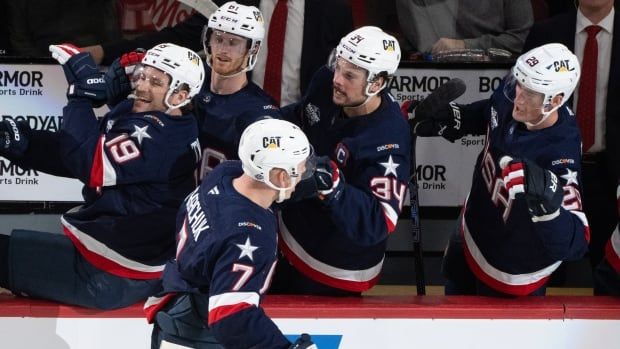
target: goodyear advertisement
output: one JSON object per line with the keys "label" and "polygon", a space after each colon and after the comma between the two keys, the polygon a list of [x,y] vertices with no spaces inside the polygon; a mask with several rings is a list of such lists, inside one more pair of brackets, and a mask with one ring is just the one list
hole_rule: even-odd
{"label": "goodyear advertisement", "polygon": [[[469,190],[474,167],[477,156],[484,146],[484,136],[468,136],[451,143],[439,137],[418,138],[416,142],[416,172],[419,188],[419,198],[421,206],[442,206],[453,207],[462,205]],[[473,69],[436,69],[402,68],[398,70],[395,77],[387,87],[400,105],[407,100],[422,100],[440,86],[452,78],[461,78],[465,83],[468,90],[455,102],[465,104],[488,98],[508,72],[508,68],[499,68],[487,69],[477,67]]]}
{"label": "goodyear advertisement", "polygon": [[[62,124],[62,109],[66,102],[66,94],[67,85],[63,72],[59,65],[33,64],[0,64],[0,120],[10,120],[27,122],[31,129],[55,132],[59,130]],[[64,202],[81,201],[81,183],[76,180],[51,176],[36,170],[23,169],[6,159],[0,156],[0,201],[51,201]],[[102,116],[105,112],[105,108],[100,108],[96,113]]]}

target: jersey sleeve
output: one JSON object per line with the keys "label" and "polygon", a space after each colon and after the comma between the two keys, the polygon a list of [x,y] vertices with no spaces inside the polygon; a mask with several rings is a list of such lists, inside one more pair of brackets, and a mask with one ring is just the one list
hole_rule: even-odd
{"label": "jersey sleeve", "polygon": [[239,230],[234,236],[224,243],[213,268],[209,292],[208,324],[217,339],[225,348],[287,348],[290,344],[272,320],[268,317],[260,306],[260,302],[263,294],[268,288],[275,267],[276,257],[276,251],[275,240],[261,239],[260,234],[268,233],[251,228]]}
{"label": "jersey sleeve", "polygon": [[[389,233],[393,232],[402,209],[407,190],[410,171],[410,140],[406,132],[400,139],[394,138],[392,143],[388,144],[393,149],[371,152],[363,152],[367,155],[365,159],[354,159],[360,165],[348,179],[344,176],[344,186],[341,192],[328,202],[332,219],[341,229],[354,240],[364,244],[373,245],[385,239]],[[341,144],[336,150],[346,152]]]}
{"label": "jersey sleeve", "polygon": [[[94,116],[83,115],[81,107],[75,107],[70,104],[65,109],[65,121],[62,126],[63,132],[62,146],[65,164],[72,170],[75,176],[88,186],[94,188],[141,182],[158,181],[168,181],[168,171],[174,162],[177,149],[173,141],[168,140],[163,127],[151,119],[132,117],[128,115],[115,119],[104,118],[100,126]],[[187,152],[191,151],[188,145]]]}
{"label": "jersey sleeve", "polygon": [[590,236],[589,225],[582,207],[581,195],[580,162],[579,146],[577,142],[573,147],[576,151],[571,152],[569,147],[562,149],[555,148],[551,151],[552,155],[541,162],[545,168],[553,172],[557,177],[564,193],[562,205],[557,216],[543,217],[533,217],[535,227],[541,239],[547,248],[550,255],[557,260],[576,260],[582,258],[587,251]]}

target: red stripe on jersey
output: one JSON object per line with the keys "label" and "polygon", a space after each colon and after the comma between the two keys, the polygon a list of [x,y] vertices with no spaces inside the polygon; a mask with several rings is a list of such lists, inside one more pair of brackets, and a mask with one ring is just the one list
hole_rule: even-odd
{"label": "red stripe on jersey", "polygon": [[[176,293],[169,293],[156,300],[156,302],[149,306],[145,306],[143,310],[145,314],[148,323],[151,324],[153,323],[156,315],[169,301],[177,295]],[[151,300],[151,298],[148,299]]]}
{"label": "red stripe on jersey", "polygon": [[620,257],[615,251],[612,245],[612,242],[610,238],[607,243],[605,247],[605,256],[610,265],[611,265],[616,272],[620,274]]}
{"label": "red stripe on jersey", "polygon": [[[525,296],[530,294],[544,285],[545,285],[549,277],[545,277],[534,283],[521,285],[511,285],[503,283],[493,278],[484,272],[476,262],[470,253],[465,243],[463,243],[464,254],[467,263],[475,276],[486,285],[500,292],[507,294],[519,296]],[[463,234],[462,230],[460,234]]]}
{"label": "red stripe on jersey", "polygon": [[395,229],[396,225],[392,221],[389,216],[384,209],[384,218],[386,223],[387,229],[388,234],[392,233]]}
{"label": "red stripe on jersey", "polygon": [[225,305],[217,307],[209,311],[208,320],[208,325],[210,326],[216,322],[226,317],[234,314],[244,309],[254,306],[254,305],[247,303],[240,303],[232,305]]}
{"label": "red stripe on jersey", "polygon": [[366,291],[373,287],[378,281],[380,277],[380,274],[370,280],[364,281],[353,281],[334,278],[319,271],[313,268],[301,259],[282,241],[284,239],[279,239],[279,247],[288,260],[296,269],[309,278],[317,282],[336,288],[354,292],[361,292]]}
{"label": "red stripe on jersey", "polygon": [[63,226],[64,233],[69,237],[80,254],[90,263],[96,267],[106,272],[121,277],[144,280],[160,279],[163,271],[153,272],[148,272],[131,269],[121,265],[114,261],[106,258],[89,250],[70,230]]}
{"label": "red stripe on jersey", "polygon": [[103,149],[104,137],[105,136],[101,135],[97,143],[90,173],[89,187],[94,188],[102,187],[104,178],[103,153]]}

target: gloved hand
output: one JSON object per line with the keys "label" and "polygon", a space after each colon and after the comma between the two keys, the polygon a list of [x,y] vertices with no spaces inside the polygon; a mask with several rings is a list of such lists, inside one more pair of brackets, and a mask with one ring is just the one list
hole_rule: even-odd
{"label": "gloved hand", "polygon": [[119,103],[127,97],[134,87],[131,82],[131,76],[136,68],[141,62],[145,54],[145,49],[136,49],[138,50],[123,54],[123,55],[112,63],[105,74],[106,92],[108,99],[107,103],[113,106]]}
{"label": "gloved hand", "polygon": [[326,156],[316,158],[316,167],[313,176],[316,186],[317,191],[321,200],[330,200],[333,198],[338,196],[344,185],[344,179],[336,163]]}
{"label": "gloved hand", "polygon": [[464,93],[466,88],[464,83],[461,79],[455,78],[445,83],[439,87],[422,101],[406,101],[401,107],[401,112],[405,115],[409,122],[412,132],[416,135],[424,137],[437,136],[441,136],[452,142],[463,136],[461,133],[461,115],[459,106],[453,101]]}
{"label": "gloved hand", "polygon": [[69,86],[67,93],[68,99],[77,98],[86,98],[92,101],[94,107],[101,107],[107,100],[104,76],[99,70],[90,53],[82,52],[76,47],[70,44],[61,44],[59,45],[50,45],[49,49],[53,57],[61,64]]}
{"label": "gloved hand", "polygon": [[30,128],[28,124],[24,122],[20,122],[16,123],[14,120],[6,119],[0,122],[0,156],[5,156],[11,160],[22,158],[28,147],[28,138],[27,134]]}
{"label": "gloved hand", "polygon": [[311,336],[305,333],[304,333],[288,348],[291,349],[318,349],[318,346],[312,342],[311,337]]}
{"label": "gloved hand", "polygon": [[544,221],[553,219],[559,215],[559,210],[563,201],[563,187],[554,173],[548,170],[542,168],[533,162],[528,160],[515,160],[508,156],[505,156],[500,159],[500,165],[504,179],[504,185],[508,192],[511,199],[513,199],[519,194],[524,194],[527,205],[533,221]]}

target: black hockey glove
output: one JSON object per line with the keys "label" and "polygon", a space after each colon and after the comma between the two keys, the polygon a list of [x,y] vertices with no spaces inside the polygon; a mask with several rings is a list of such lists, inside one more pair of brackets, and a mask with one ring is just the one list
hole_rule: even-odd
{"label": "black hockey glove", "polygon": [[408,120],[413,134],[423,137],[440,136],[452,142],[462,137],[461,130],[461,115],[459,106],[453,101],[464,93],[466,89],[464,82],[460,79],[454,78],[442,85],[421,101],[407,101],[401,106],[401,110]]}
{"label": "black hockey glove", "polygon": [[291,349],[318,349],[318,347],[312,342],[311,337],[311,336],[305,333],[304,333],[288,348]]}
{"label": "black hockey glove", "polygon": [[505,155],[500,161],[505,188],[508,192],[511,199],[514,199],[516,195],[523,193],[533,222],[551,220],[557,216],[563,201],[563,187],[559,182],[558,177],[552,172],[542,168],[533,162],[528,160],[516,160]]}
{"label": "black hockey glove", "polygon": [[98,68],[90,53],[82,52],[76,47],[70,44],[62,44],[60,45],[50,45],[49,49],[53,57],[61,64],[69,86],[67,92],[67,99],[78,98],[86,98],[90,100],[94,107],[100,107],[107,101],[106,86],[103,73],[99,72]]}
{"label": "black hockey glove", "polygon": [[28,138],[27,134],[30,128],[26,122],[16,122],[10,119],[0,121],[0,156],[4,156],[11,160],[22,158],[28,147]]}
{"label": "black hockey glove", "polygon": [[326,156],[322,156],[317,158],[315,170],[313,176],[320,199],[326,201],[331,201],[332,198],[337,198],[342,190],[344,185],[344,178],[340,172],[336,163]]}
{"label": "black hockey glove", "polygon": [[131,77],[138,64],[140,64],[145,54],[145,49],[138,49],[136,50],[125,54],[113,61],[106,73],[104,78],[106,83],[107,104],[111,106],[115,106],[126,98],[133,89],[131,81]]}

